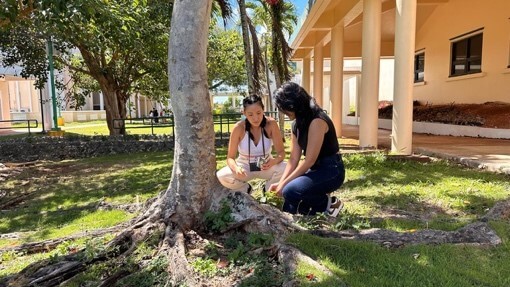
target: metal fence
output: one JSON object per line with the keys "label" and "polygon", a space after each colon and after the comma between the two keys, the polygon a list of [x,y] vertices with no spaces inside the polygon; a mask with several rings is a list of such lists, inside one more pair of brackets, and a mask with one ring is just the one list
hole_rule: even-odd
{"label": "metal fence", "polygon": [[[28,132],[30,136],[31,134],[31,129],[39,128],[38,127],[38,121],[33,119],[27,119],[25,120],[0,120],[0,129],[7,129],[11,130],[18,129],[28,129]],[[10,124],[6,126],[2,125],[2,123],[10,123]],[[33,126],[30,124],[34,123],[34,125]]]}
{"label": "metal fence", "polygon": [[[126,131],[133,129],[150,129],[152,136],[158,129],[167,128],[171,128],[169,134],[173,137],[175,136],[174,129],[174,120],[173,116],[165,116],[161,117],[147,117],[123,119],[113,119],[113,125],[115,129],[121,129],[124,127]],[[216,133],[220,140],[227,139],[233,127],[242,117],[242,113],[226,113],[222,114],[213,114],[213,121]],[[265,112],[266,115],[276,118],[278,117],[278,112]]]}

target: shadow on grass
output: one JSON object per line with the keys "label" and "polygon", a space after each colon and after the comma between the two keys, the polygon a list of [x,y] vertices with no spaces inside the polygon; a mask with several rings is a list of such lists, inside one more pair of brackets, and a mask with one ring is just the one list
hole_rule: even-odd
{"label": "shadow on grass", "polygon": [[[172,165],[170,153],[144,153],[128,155],[79,160],[52,164],[49,168],[39,171],[45,174],[44,182],[51,182],[45,185],[40,182],[32,183],[40,185],[32,194],[20,204],[2,212],[3,222],[0,226],[0,233],[37,230],[42,227],[47,228],[62,226],[92,212],[96,204],[102,201],[118,204],[141,202],[156,195],[167,186],[171,173]],[[88,210],[77,210],[75,209],[88,206],[93,208]],[[29,176],[34,176],[34,173],[24,173]]]}
{"label": "shadow on grass", "polygon": [[389,160],[382,154],[371,154],[367,155],[353,154],[348,155],[344,155],[346,170],[356,170],[362,172],[362,177],[352,179],[346,182],[344,186],[354,188],[365,187],[371,185],[386,185],[390,183],[403,185],[417,183],[421,184],[425,183],[432,185],[443,182],[445,178],[470,180],[475,181],[480,181],[485,183],[508,184],[510,176],[506,175],[487,172],[469,168],[445,161],[441,161],[426,163],[422,163],[410,160],[408,161],[401,161]]}
{"label": "shadow on grass", "polygon": [[[505,270],[510,262],[508,257],[510,250],[506,244],[498,247],[486,249],[472,246],[449,245],[431,246],[417,245],[394,249],[390,249],[371,243],[346,240],[330,239],[321,238],[307,234],[295,234],[290,237],[289,241],[311,257],[319,260],[350,286],[462,286],[507,286],[510,281],[510,277]],[[328,286],[321,284],[310,284],[304,286]]]}
{"label": "shadow on grass", "polygon": [[[424,163],[412,161],[399,161],[389,160],[382,154],[361,155],[357,154],[344,155],[347,174],[347,179],[340,191],[347,191],[351,198],[367,203],[382,209],[401,209],[410,212],[419,212],[430,211],[437,214],[455,216],[456,213],[465,213],[471,215],[480,215],[484,213],[498,201],[507,198],[510,193],[509,175],[496,174],[467,168],[443,161]],[[434,202],[441,202],[443,205],[434,205]],[[446,205],[449,210],[445,210]]]}

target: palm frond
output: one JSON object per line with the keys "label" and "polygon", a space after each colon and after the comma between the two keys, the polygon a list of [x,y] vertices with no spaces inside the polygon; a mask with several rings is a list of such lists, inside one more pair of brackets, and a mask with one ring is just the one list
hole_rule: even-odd
{"label": "palm frond", "polygon": [[226,21],[232,17],[232,7],[229,1],[227,0],[215,0],[214,2],[213,9],[213,13],[220,13],[221,16],[223,20],[225,27],[226,25]]}

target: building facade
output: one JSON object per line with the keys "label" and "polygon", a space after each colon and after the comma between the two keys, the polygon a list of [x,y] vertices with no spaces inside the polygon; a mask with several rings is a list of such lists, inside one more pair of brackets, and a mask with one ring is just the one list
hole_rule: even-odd
{"label": "building facade", "polygon": [[[350,103],[346,94],[352,73],[344,67],[347,59],[361,59],[356,103],[359,117],[361,147],[377,147],[378,106],[381,86],[391,86],[393,91],[392,151],[407,154],[411,153],[412,131],[412,108],[413,100],[431,104],[460,103],[482,103],[492,101],[510,102],[510,1],[503,0],[322,0],[310,1],[310,8],[291,46],[294,50],[293,59],[302,63],[301,83],[316,99],[319,104],[329,107],[340,137],[342,124]],[[394,63],[391,73],[381,68],[381,59],[393,59]],[[331,80],[325,81],[325,60],[330,62],[328,72]]]}

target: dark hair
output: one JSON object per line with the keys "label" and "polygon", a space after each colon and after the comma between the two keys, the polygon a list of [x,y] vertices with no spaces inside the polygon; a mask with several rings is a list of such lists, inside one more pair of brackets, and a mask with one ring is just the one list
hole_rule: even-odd
{"label": "dark hair", "polygon": [[318,106],[314,98],[309,95],[303,87],[293,82],[285,82],[275,93],[275,101],[277,108],[281,111],[289,111],[295,113],[296,126],[302,136],[306,138],[309,126],[311,122],[322,110],[322,108]]}
{"label": "dark hair", "polygon": [[[243,108],[246,109],[248,105],[259,104],[264,110],[264,105],[261,97],[255,94],[249,94],[251,95],[247,96],[243,99]],[[245,122],[245,131],[249,132],[249,137],[254,141],[254,137],[250,130],[251,126],[251,124],[246,117]],[[264,116],[260,125],[260,127],[262,127],[264,135],[268,137],[265,127],[267,121],[265,115]]]}
{"label": "dark hair", "polygon": [[261,97],[255,94],[250,94],[250,95],[243,98],[243,108],[245,108],[250,105],[258,103],[262,108],[263,110],[264,108],[264,106]]}

